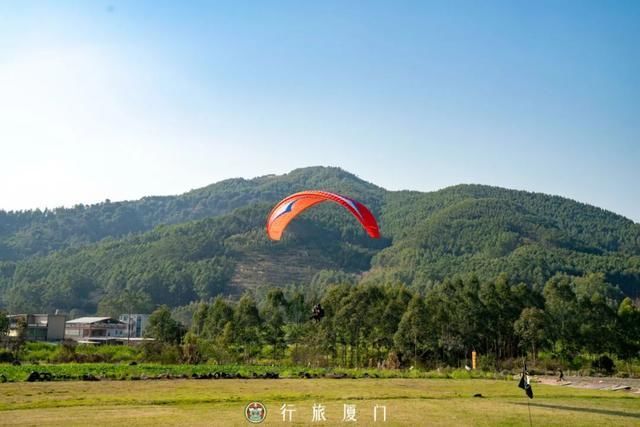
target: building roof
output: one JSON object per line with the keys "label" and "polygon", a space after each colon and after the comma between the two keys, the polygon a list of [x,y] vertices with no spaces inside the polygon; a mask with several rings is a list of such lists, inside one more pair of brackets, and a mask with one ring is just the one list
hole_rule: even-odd
{"label": "building roof", "polygon": [[110,323],[123,323],[118,320],[114,319],[110,317],[80,317],[82,318],[78,318],[65,322],[68,324],[83,324],[96,323],[101,322],[110,321]]}
{"label": "building roof", "polygon": [[50,314],[33,314],[20,313],[16,314],[8,314],[7,317],[10,318],[22,317],[31,316],[38,316],[42,317],[46,316],[50,316]]}

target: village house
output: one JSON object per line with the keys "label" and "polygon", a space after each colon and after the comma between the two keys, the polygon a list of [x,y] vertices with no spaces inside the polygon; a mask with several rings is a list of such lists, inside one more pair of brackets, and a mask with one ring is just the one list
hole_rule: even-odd
{"label": "village house", "polygon": [[24,336],[27,341],[49,341],[54,342],[63,340],[65,332],[65,324],[66,316],[59,314],[17,314],[7,316],[9,319],[9,337],[17,337],[19,333],[19,324],[21,320],[25,322],[26,327]]}
{"label": "village house", "polygon": [[112,341],[122,341],[127,338],[127,323],[108,317],[80,317],[66,322],[65,334],[65,338],[85,342],[98,343]]}
{"label": "village house", "polygon": [[148,323],[149,314],[122,314],[118,317],[120,321],[128,324],[128,328],[125,336],[132,338],[143,338],[145,330]]}

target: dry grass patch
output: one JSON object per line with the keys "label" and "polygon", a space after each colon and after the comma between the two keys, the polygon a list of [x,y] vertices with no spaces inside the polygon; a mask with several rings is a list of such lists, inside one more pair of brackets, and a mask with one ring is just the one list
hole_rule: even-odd
{"label": "dry grass patch", "polygon": [[[528,425],[527,399],[513,381],[406,379],[326,379],[292,380],[218,380],[126,381],[29,383],[14,383],[0,384],[0,425],[74,426],[79,425],[122,426],[199,425],[242,426],[249,424],[243,419],[243,408],[250,401],[257,400],[266,404],[269,412],[266,425],[318,425],[311,423],[313,403],[320,403],[326,406],[327,425],[341,424],[344,403],[356,404],[358,425],[381,425],[373,423],[373,407],[377,404],[387,406],[388,426],[413,425],[474,425],[478,426],[511,425]],[[534,384],[536,396],[530,403],[534,424],[546,426],[593,425],[640,426],[640,397],[627,393],[573,389]],[[278,409],[284,403],[295,405],[294,423],[283,423]],[[471,397],[476,393],[482,393],[483,398]]]}

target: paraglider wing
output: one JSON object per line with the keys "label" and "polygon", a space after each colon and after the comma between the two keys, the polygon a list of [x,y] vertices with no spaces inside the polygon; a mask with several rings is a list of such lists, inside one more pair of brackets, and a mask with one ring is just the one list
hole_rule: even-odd
{"label": "paraglider wing", "polygon": [[341,205],[351,212],[361,224],[371,238],[379,238],[380,235],[376,219],[366,206],[357,201],[341,195],[334,193],[322,191],[304,191],[290,195],[275,205],[268,217],[267,222],[267,234],[273,240],[280,240],[282,233],[292,219],[305,210],[319,203],[327,201],[332,201]]}

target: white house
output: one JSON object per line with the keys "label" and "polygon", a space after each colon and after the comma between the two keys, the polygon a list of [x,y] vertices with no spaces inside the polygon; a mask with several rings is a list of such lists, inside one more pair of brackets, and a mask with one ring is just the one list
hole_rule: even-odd
{"label": "white house", "polygon": [[143,337],[149,318],[149,314],[122,314],[119,316],[119,320],[124,323],[129,325],[128,330],[124,335],[133,338],[139,338]]}
{"label": "white house", "polygon": [[80,341],[102,342],[116,339],[121,340],[127,337],[127,323],[108,317],[82,317],[65,322],[65,338]]}

